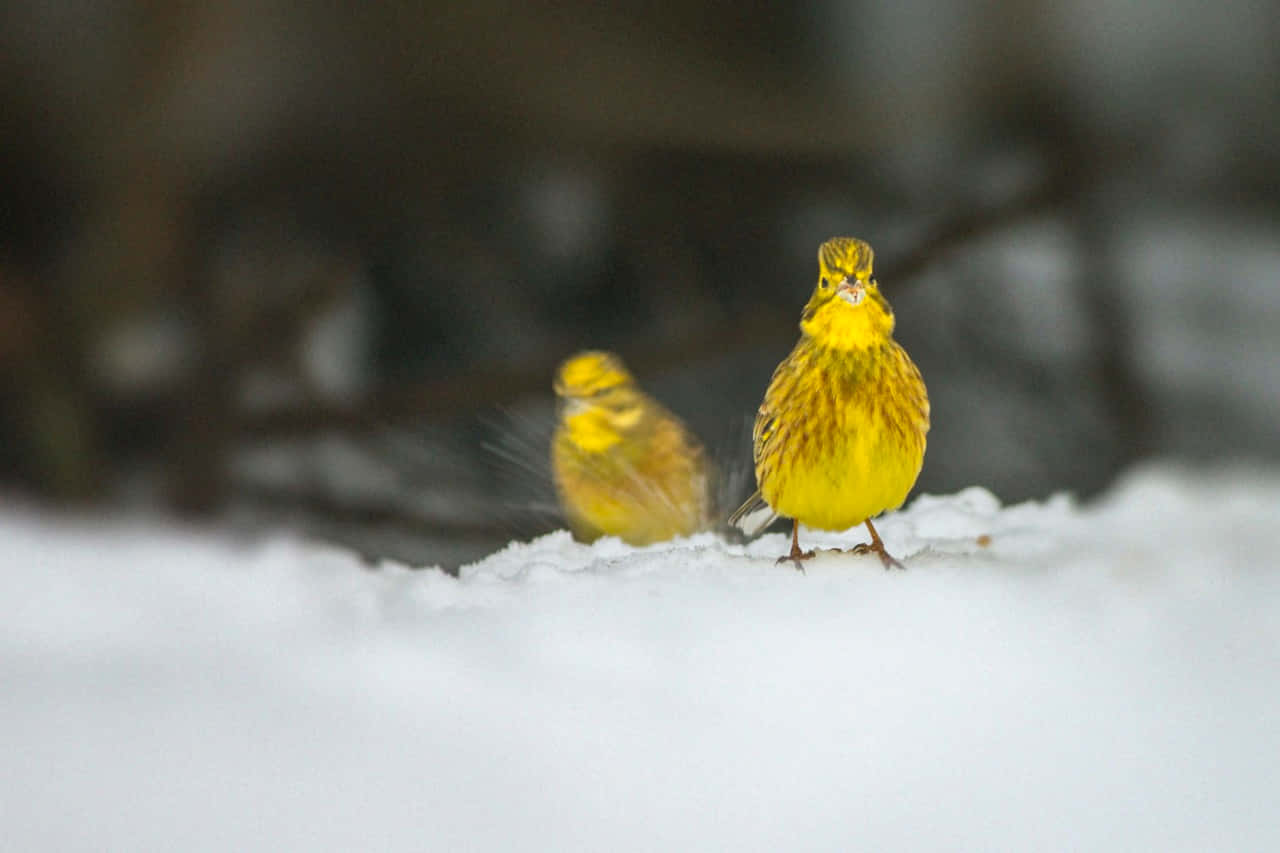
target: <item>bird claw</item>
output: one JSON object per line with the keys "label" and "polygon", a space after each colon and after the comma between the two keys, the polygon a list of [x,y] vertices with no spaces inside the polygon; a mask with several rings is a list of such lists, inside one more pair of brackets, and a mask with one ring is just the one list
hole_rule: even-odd
{"label": "bird claw", "polygon": [[886,570],[895,569],[902,570],[906,569],[905,565],[884,551],[879,551],[878,553]]}
{"label": "bird claw", "polygon": [[802,573],[806,573],[801,561],[812,559],[815,555],[815,551],[811,550],[806,552],[801,552],[797,550],[793,550],[790,554],[778,558],[776,564],[782,564],[789,561],[793,563],[796,570]]}
{"label": "bird claw", "polygon": [[878,548],[873,544],[861,543],[848,550],[850,554],[863,555],[870,553],[875,553],[880,559],[883,565],[886,570],[894,569],[905,570],[906,567],[899,561],[887,552],[882,546]]}

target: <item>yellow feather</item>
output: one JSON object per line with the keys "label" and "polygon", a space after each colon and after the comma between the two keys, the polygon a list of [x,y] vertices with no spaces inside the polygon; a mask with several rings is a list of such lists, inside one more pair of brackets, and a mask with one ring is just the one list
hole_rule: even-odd
{"label": "yellow feather", "polygon": [[708,469],[701,446],[675,415],[638,388],[618,357],[608,352],[587,351],[570,358],[559,369],[554,386],[562,402],[561,416],[553,438],[551,451],[553,476],[562,508],[576,538],[587,542],[604,535],[618,536],[630,544],[643,545],[706,529],[710,524]]}
{"label": "yellow feather", "polygon": [[873,256],[870,246],[853,238],[838,238],[824,243],[819,252],[820,279],[801,317],[801,338],[790,355],[775,370],[756,419],[753,440],[759,497],[776,513],[811,527],[828,530],[845,530],[902,504],[916,481],[923,462],[930,414],[927,392],[920,373],[903,348],[892,339],[895,317],[871,276]]}

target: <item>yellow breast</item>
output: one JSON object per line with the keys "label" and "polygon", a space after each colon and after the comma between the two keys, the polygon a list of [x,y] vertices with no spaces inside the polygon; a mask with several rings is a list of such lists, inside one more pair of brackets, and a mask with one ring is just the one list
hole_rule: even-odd
{"label": "yellow breast", "polygon": [[844,530],[903,503],[921,471],[929,422],[929,405],[923,380],[904,350],[890,339],[882,347],[851,353],[824,348],[806,336],[775,372],[757,420],[755,439],[756,474],[763,499],[779,514],[819,529]]}

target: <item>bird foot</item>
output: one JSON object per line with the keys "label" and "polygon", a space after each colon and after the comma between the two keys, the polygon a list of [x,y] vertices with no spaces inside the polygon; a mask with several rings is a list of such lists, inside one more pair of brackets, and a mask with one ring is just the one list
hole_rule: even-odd
{"label": "bird foot", "polygon": [[880,559],[883,565],[886,570],[893,568],[901,570],[905,570],[905,566],[899,561],[887,552],[882,543],[872,543],[874,544],[861,543],[850,549],[850,553],[859,554],[875,553]]}
{"label": "bird foot", "polygon": [[815,550],[801,551],[797,548],[793,548],[789,554],[778,558],[776,564],[783,564],[784,562],[791,561],[797,571],[804,573],[804,568],[801,561],[812,559],[815,555]]}

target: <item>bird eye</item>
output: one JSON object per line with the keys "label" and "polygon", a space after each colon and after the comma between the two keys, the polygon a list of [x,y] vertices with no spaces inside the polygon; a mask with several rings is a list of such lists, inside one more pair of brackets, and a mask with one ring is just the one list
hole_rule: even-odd
{"label": "bird eye", "polygon": [[828,287],[830,282],[824,277],[820,279],[820,288],[824,289]]}

